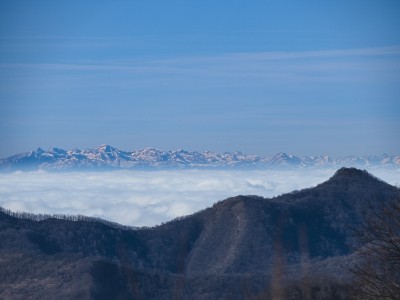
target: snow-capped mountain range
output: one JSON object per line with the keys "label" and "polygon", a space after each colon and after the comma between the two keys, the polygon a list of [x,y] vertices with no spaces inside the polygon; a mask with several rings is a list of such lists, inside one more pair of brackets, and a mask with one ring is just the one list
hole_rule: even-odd
{"label": "snow-capped mountain range", "polygon": [[96,148],[83,150],[73,149],[68,151],[55,147],[45,150],[39,148],[33,151],[17,154],[8,158],[0,159],[0,170],[33,170],[37,169],[52,170],[99,169],[122,169],[155,168],[159,169],[166,168],[230,168],[234,167],[253,168],[326,168],[331,167],[335,168],[352,166],[365,168],[372,167],[387,167],[396,168],[400,167],[400,156],[391,155],[369,156],[350,156],[335,158],[328,156],[311,156],[299,157],[283,153],[279,153],[271,157],[265,157],[253,155],[247,155],[240,152],[226,152],[222,154],[208,151],[201,152],[180,150],[172,151],[164,151],[152,148],[148,148],[129,151],[123,151],[108,145],[102,145]]}

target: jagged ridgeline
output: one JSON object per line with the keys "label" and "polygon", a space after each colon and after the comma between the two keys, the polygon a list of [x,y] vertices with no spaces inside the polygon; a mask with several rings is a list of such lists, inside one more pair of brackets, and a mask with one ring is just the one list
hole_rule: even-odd
{"label": "jagged ridgeline", "polygon": [[400,156],[393,155],[367,156],[362,157],[354,156],[335,158],[328,156],[311,156],[299,157],[283,153],[279,153],[271,157],[265,157],[254,155],[249,155],[239,152],[233,152],[217,153],[209,151],[202,152],[181,150],[171,151],[164,151],[152,148],[148,148],[129,151],[124,151],[107,145],[103,145],[93,149],[73,149],[68,151],[55,147],[45,150],[39,148],[33,151],[18,154],[0,160],[0,171],[29,170],[43,169],[48,170],[91,170],[136,169],[185,168],[256,168],[268,168],[272,169],[279,168],[338,168],[346,166],[365,168],[370,167],[377,167],[396,168],[400,167]]}
{"label": "jagged ridgeline", "polygon": [[151,228],[128,228],[91,218],[13,214],[4,210],[0,211],[0,299],[178,299],[351,299],[355,280],[349,269],[359,261],[358,249],[365,247],[354,234],[365,221],[365,212],[372,209],[377,211],[387,204],[400,199],[400,190],[358,169],[342,168],[329,180],[315,187],[283,195],[270,199],[254,196],[237,196],[217,203],[212,207],[191,215]]}

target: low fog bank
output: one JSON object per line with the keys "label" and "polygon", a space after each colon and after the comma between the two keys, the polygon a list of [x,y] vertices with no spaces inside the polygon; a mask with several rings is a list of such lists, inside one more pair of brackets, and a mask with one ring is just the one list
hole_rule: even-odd
{"label": "low fog bank", "polygon": [[[137,226],[153,226],[180,216],[187,215],[210,206],[214,203],[232,196],[240,195],[257,195],[269,197],[317,185],[331,177],[336,170],[289,170],[244,171],[200,170],[159,171],[126,171],[92,172],[50,173],[42,171],[30,172],[17,172],[9,174],[0,174],[0,206],[13,211],[53,214],[58,213],[74,215],[79,214],[100,218],[126,225]],[[369,172],[393,185],[400,186],[400,169],[374,169]]]}

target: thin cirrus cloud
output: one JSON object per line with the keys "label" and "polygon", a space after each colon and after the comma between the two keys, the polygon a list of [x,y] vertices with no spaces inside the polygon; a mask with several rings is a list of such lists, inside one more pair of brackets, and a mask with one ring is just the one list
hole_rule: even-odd
{"label": "thin cirrus cloud", "polygon": [[[13,211],[22,211],[36,213],[54,214],[59,213],[71,215],[80,214],[104,219],[132,226],[153,226],[180,216],[187,215],[208,207],[214,203],[232,196],[241,195],[258,195],[266,197],[270,197],[295,190],[314,186],[326,180],[334,174],[334,170],[323,170],[303,171],[299,170],[265,171],[184,170],[177,171],[134,171],[51,173],[42,171],[34,172],[17,172],[10,174],[0,174],[0,206]],[[394,185],[399,185],[400,170],[377,170],[371,173]]]}
{"label": "thin cirrus cloud", "polygon": [[[122,83],[131,84],[135,82],[143,83],[143,81],[171,83],[183,76],[188,81],[196,79],[209,77],[221,79],[239,79],[243,78],[265,80],[276,82],[298,81],[302,82],[347,81],[367,80],[366,76],[355,76],[355,74],[361,75],[372,72],[379,72],[374,78],[379,75],[388,78],[397,79],[400,66],[400,47],[367,48],[340,50],[312,51],[236,53],[204,56],[186,56],[175,58],[142,59],[139,61],[127,59],[122,61],[81,62],[61,63],[29,63],[1,64],[0,67],[3,71],[26,72],[28,69],[30,73],[41,76],[56,75],[62,77],[81,77],[85,79],[81,84],[88,83],[91,78],[102,81],[102,75],[109,74],[117,75],[118,80],[125,79]],[[113,83],[110,77],[106,77],[109,85]]]}

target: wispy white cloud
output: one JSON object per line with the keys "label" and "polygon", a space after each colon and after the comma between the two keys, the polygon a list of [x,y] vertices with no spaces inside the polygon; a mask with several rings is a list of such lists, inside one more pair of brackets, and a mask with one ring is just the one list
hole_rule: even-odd
{"label": "wispy white cloud", "polygon": [[162,79],[170,82],[181,76],[186,77],[206,78],[210,76],[219,79],[231,79],[250,78],[266,80],[277,82],[298,81],[357,80],[357,76],[354,76],[354,72],[361,74],[376,71],[389,73],[395,71],[397,75],[400,68],[400,45],[391,47],[336,50],[273,52],[230,53],[204,56],[184,56],[173,58],[167,58],[149,59],[149,58],[102,61],[61,63],[0,64],[0,69],[7,70],[13,69],[17,70],[28,70],[40,72],[67,72],[62,76],[70,76],[68,72],[73,72],[76,77],[76,73],[91,74],[101,81],[101,74],[114,73],[119,83],[124,77],[127,84],[133,84],[132,79],[139,80],[158,81]]}
{"label": "wispy white cloud", "polygon": [[[183,170],[179,171],[131,171],[58,173],[36,172],[18,172],[11,174],[0,174],[0,206],[15,211],[23,211],[35,213],[47,213],[80,214],[102,218],[127,225],[140,226],[152,226],[172,219],[179,216],[190,214],[210,206],[214,203],[231,196],[252,194],[270,197],[294,190],[314,186],[326,180],[333,175],[334,170],[294,171],[258,171]],[[400,170],[374,170],[374,174],[390,183],[399,185]]]}

